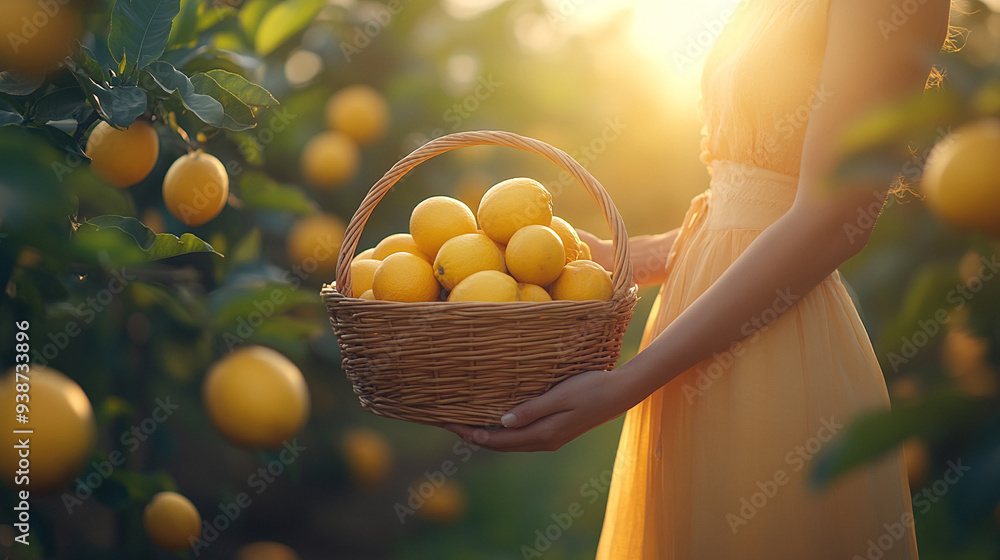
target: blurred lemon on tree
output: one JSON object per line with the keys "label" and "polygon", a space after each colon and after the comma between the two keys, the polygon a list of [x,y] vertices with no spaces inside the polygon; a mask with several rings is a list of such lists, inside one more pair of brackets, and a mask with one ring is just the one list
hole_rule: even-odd
{"label": "blurred lemon on tree", "polygon": [[345,432],[342,441],[342,449],[350,472],[355,481],[365,486],[373,486],[385,480],[391,470],[393,459],[392,448],[381,434],[369,428],[354,428]]}
{"label": "blurred lemon on tree", "polygon": [[424,302],[437,300],[440,291],[440,287],[434,276],[433,270],[430,264],[422,258],[408,252],[398,252],[390,255],[384,259],[374,272],[372,283],[373,294],[376,299],[403,302]]}
{"label": "blurred lemon on tree", "polygon": [[286,240],[287,255],[291,264],[302,268],[305,273],[311,275],[318,275],[324,280],[332,280],[335,275],[338,256],[345,236],[346,226],[340,218],[331,214],[322,213],[301,218],[291,228]]}
{"label": "blurred lemon on tree", "polygon": [[88,139],[86,153],[91,159],[91,169],[108,184],[117,188],[125,188],[136,184],[146,178],[156,164],[159,154],[159,139],[155,128],[148,121],[138,120],[125,130],[116,129],[104,120],[96,125]]}
{"label": "blurred lemon on tree", "polygon": [[361,295],[372,288],[372,282],[375,271],[382,261],[371,259],[356,259],[352,261],[350,269],[351,273],[351,284],[352,292],[354,297],[361,297]]}
{"label": "blurred lemon on tree", "polygon": [[73,4],[65,0],[57,2],[44,3],[36,0],[3,0],[4,15],[0,20],[0,68],[32,74],[39,74],[51,69],[63,58],[70,55],[82,28],[81,19]]}
{"label": "blurred lemon on tree", "polygon": [[376,90],[370,86],[358,84],[343,88],[330,97],[325,108],[326,123],[329,129],[343,132],[362,146],[380,139],[387,129],[390,118],[389,107],[384,97]]}
{"label": "blurred lemon on tree", "polygon": [[328,131],[319,134],[312,138],[306,145],[303,151],[301,166],[303,176],[312,187],[322,190],[330,190],[338,188],[353,178],[359,166],[360,158],[359,150],[355,141],[345,134],[337,131]]}
{"label": "blurred lemon on tree", "polygon": [[934,147],[925,166],[921,186],[929,207],[939,218],[957,228],[982,232],[1000,237],[1000,157],[1000,119],[988,118],[966,125],[951,133]]}
{"label": "blurred lemon on tree", "polygon": [[578,260],[567,264],[561,273],[549,288],[549,292],[554,300],[573,300],[577,301],[592,300],[606,301],[610,300],[613,292],[613,283],[607,272],[595,262],[587,260]]}
{"label": "blurred lemon on tree", "polygon": [[494,185],[483,196],[480,202],[477,214],[479,225],[490,238],[499,243],[506,245],[515,232],[528,225],[536,225],[549,226],[552,221],[552,196],[539,182],[528,178],[513,178]]}
{"label": "blurred lemon on tree", "polygon": [[552,299],[549,293],[542,287],[534,284],[522,283],[518,283],[518,300],[523,301],[534,302],[551,301]]}
{"label": "blurred lemon on tree", "polygon": [[440,487],[436,488],[434,492],[426,498],[419,512],[423,516],[433,521],[441,523],[449,523],[459,520],[464,513],[466,506],[466,499],[463,491],[457,482],[447,479]]}
{"label": "blurred lemon on tree", "polygon": [[296,365],[277,351],[261,346],[247,346],[239,349],[214,364],[203,381],[202,394],[207,413],[213,424],[232,443],[243,447],[273,449],[280,447],[284,441],[293,436],[304,426],[309,414],[309,391],[304,378]]}
{"label": "blurred lemon on tree", "polygon": [[380,241],[373,250],[371,257],[376,260],[383,260],[391,254],[399,252],[405,252],[413,254],[431,263],[432,259],[421,251],[414,241],[411,235],[406,233],[397,233],[388,236]]}
{"label": "blurred lemon on tree", "polygon": [[225,167],[216,157],[199,150],[179,157],[168,169],[163,182],[163,199],[168,210],[173,216],[189,226],[200,226],[218,216],[226,205],[229,193],[229,178]]}
{"label": "blurred lemon on tree", "polygon": [[409,222],[409,231],[418,248],[431,259],[435,258],[440,247],[448,240],[459,235],[474,233],[477,231],[476,219],[470,208],[460,201],[451,197],[441,196],[435,196],[422,201],[412,210]]}
{"label": "blurred lemon on tree", "polygon": [[170,552],[177,552],[191,548],[194,540],[201,536],[201,516],[193,504],[184,496],[175,492],[166,491],[155,494],[144,510],[143,517],[143,523],[147,534],[152,542],[159,547]]}
{"label": "blurred lemon on tree", "polygon": [[552,283],[559,276],[566,264],[565,259],[566,254],[560,237],[550,228],[540,225],[530,225],[522,228],[513,235],[506,247],[505,260],[508,271],[518,282],[533,284],[545,287]]}
{"label": "blurred lemon on tree", "polygon": [[287,546],[276,542],[266,541],[261,541],[245,545],[236,551],[235,560],[299,560],[299,556],[294,550]]}
{"label": "blurred lemon on tree", "polygon": [[921,488],[926,480],[929,469],[930,458],[928,446],[921,440],[914,437],[903,442],[903,449],[909,484],[912,489]]}
{"label": "blurred lemon on tree", "polygon": [[511,302],[518,301],[518,290],[517,281],[512,277],[496,270],[487,270],[472,274],[457,285],[449,294],[448,301],[461,302]]}
{"label": "blurred lemon on tree", "polygon": [[504,265],[504,255],[493,241],[485,235],[477,233],[470,233],[457,236],[449,240],[441,247],[433,264],[434,274],[439,283],[447,290],[451,290],[460,282],[475,272],[486,270],[494,270],[502,272]]}
{"label": "blurred lemon on tree", "polygon": [[[35,492],[47,493],[61,490],[77,475],[94,448],[96,432],[93,410],[88,397],[77,383],[56,370],[43,366],[31,365],[27,383],[23,377],[17,378],[12,368],[0,385],[0,403],[7,412],[0,417],[0,426],[6,442],[0,449],[0,466],[5,474],[3,481],[12,487],[26,487]],[[30,438],[29,458],[30,464],[23,479],[15,473],[19,470],[18,438]],[[16,421],[18,404],[25,404],[26,423]],[[13,430],[34,430],[30,435],[13,434]]]}

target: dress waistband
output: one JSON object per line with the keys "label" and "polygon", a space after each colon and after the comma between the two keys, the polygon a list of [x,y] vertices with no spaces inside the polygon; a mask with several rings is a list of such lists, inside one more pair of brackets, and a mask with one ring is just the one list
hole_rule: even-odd
{"label": "dress waistband", "polygon": [[710,202],[707,213],[705,225],[706,229],[742,229],[763,230],[789,210],[794,201],[798,185],[798,178],[751,165],[725,160],[716,160],[711,163]]}

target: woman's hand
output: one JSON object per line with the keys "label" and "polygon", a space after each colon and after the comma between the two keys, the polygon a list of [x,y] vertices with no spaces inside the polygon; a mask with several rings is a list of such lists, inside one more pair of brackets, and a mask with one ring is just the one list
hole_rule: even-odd
{"label": "woman's hand", "polygon": [[576,231],[581,240],[585,242],[590,248],[593,260],[607,270],[612,270],[614,263],[613,246],[611,240],[603,240],[591,233],[582,229],[576,228]]}
{"label": "woman's hand", "polygon": [[469,426],[457,424],[446,424],[442,427],[455,433],[470,443],[496,451],[555,451],[580,435],[620,415],[634,404],[629,401],[628,392],[619,369],[614,371],[589,371],[578,374],[563,381],[544,394],[514,407],[501,418],[505,428],[492,432]]}

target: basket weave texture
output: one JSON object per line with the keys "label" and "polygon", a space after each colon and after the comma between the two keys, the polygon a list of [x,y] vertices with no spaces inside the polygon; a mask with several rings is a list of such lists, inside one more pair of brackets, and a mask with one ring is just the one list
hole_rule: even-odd
{"label": "basket weave texture", "polygon": [[[611,369],[619,356],[622,339],[637,300],[624,222],[606,191],[590,173],[566,153],[541,141],[502,131],[481,131],[450,134],[430,141],[395,164],[371,189],[348,224],[338,261],[336,283],[321,290],[340,349],[344,371],[364,409],[385,417],[430,424],[450,422],[486,426],[498,426],[500,416],[513,406],[541,394],[559,382],[582,371]],[[549,159],[575,178],[599,205],[611,229],[614,248],[613,295],[610,301],[570,301],[497,303],[463,302],[402,303],[346,297],[350,292],[350,264],[366,221],[380,200],[399,179],[420,163],[449,150],[476,145],[500,145],[531,152]]]}

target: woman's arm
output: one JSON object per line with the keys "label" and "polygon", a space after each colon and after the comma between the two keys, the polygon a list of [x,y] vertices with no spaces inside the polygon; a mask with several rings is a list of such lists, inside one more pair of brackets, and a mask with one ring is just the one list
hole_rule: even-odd
{"label": "woman's arm", "polygon": [[[633,266],[633,273],[636,283],[641,287],[652,285],[662,284],[666,279],[665,265],[670,251],[678,233],[679,229],[675,229],[665,233],[630,237],[629,242],[630,255]],[[608,240],[603,240],[584,230],[577,229],[578,235],[591,247],[592,259],[607,270],[613,270],[614,259],[612,242]]]}
{"label": "woman's arm", "polygon": [[[861,236],[845,234],[871,221],[857,219],[871,203],[873,191],[883,198],[892,178],[888,175],[830,189],[822,183],[830,177],[839,157],[835,147],[846,126],[877,105],[920,92],[930,71],[929,55],[939,49],[946,37],[950,3],[946,0],[929,0],[903,25],[884,37],[878,22],[891,21],[893,0],[830,0],[827,48],[819,83],[832,92],[825,104],[813,110],[806,133],[797,196],[791,209],[764,231],[712,286],[668,326],[646,349],[625,365],[612,372],[593,371],[574,376],[543,395],[515,407],[503,420],[509,428],[492,433],[481,445],[498,450],[552,450],[628,409],[687,369],[755,331],[760,325],[759,318],[768,308],[780,313],[786,309],[773,306],[778,293],[803,297],[867,243],[867,232]],[[465,427],[449,426],[463,437],[472,437]]]}

